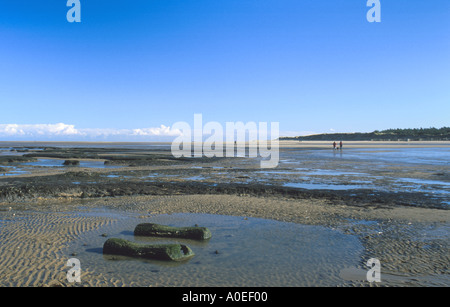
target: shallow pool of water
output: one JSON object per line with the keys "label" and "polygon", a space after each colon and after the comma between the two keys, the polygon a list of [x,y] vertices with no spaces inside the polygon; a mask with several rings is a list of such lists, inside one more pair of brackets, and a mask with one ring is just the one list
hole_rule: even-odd
{"label": "shallow pool of water", "polygon": [[393,182],[397,189],[403,189],[401,190],[407,189],[411,191],[422,192],[436,194],[436,196],[441,195],[447,197],[450,193],[450,183],[448,182],[432,180],[421,179],[411,178],[398,178]]}
{"label": "shallow pool of water", "polygon": [[331,190],[342,190],[363,189],[368,189],[373,188],[373,187],[366,185],[344,184],[337,184],[315,183],[294,183],[291,182],[283,184],[283,186],[288,187],[306,189],[317,189],[324,190],[322,189]]}
{"label": "shallow pool of water", "polygon": [[63,164],[65,160],[63,159],[38,159],[38,161],[23,163],[22,165],[38,167],[68,167],[66,168],[75,167],[97,168],[119,168],[122,166],[112,165],[105,165],[103,161],[84,161],[80,160],[80,164],[76,166],[67,166],[63,165]]}
{"label": "shallow pool of water", "polygon": [[[204,214],[185,214],[155,215],[147,218],[123,217],[111,226],[86,235],[69,248],[69,253],[75,252],[87,274],[83,277],[90,283],[97,285],[109,285],[162,286],[335,286],[344,282],[339,276],[340,271],[348,265],[358,265],[363,248],[357,237],[319,226],[309,226],[263,219]],[[178,242],[188,245],[196,255],[188,261],[180,263],[127,258],[102,254],[102,247],[107,238],[100,234],[106,232],[111,237],[118,237],[145,244]],[[192,226],[196,224],[207,227],[211,230],[213,237],[207,241],[134,237],[133,232],[135,225],[144,222],[150,222],[174,226]]]}
{"label": "shallow pool of water", "polygon": [[450,187],[450,182],[448,182],[433,180],[420,179],[412,178],[400,178],[396,181],[401,182],[406,182],[413,183],[421,185],[437,185],[441,186]]}
{"label": "shallow pool of water", "polygon": [[13,176],[25,174],[27,174],[30,172],[21,169],[14,166],[7,166],[7,167],[0,165],[1,168],[3,168],[7,169],[7,172],[0,172],[0,177]]}
{"label": "shallow pool of water", "polygon": [[199,181],[204,180],[207,178],[203,176],[190,176],[192,177],[183,178],[184,180],[193,181]]}
{"label": "shallow pool of water", "polygon": [[384,148],[345,148],[337,154],[334,152],[326,150],[319,150],[307,152],[302,157],[304,160],[311,159],[310,154],[315,156],[314,158],[346,160],[352,160],[373,161],[379,163],[394,163],[417,164],[424,164],[448,166],[450,163],[450,148],[446,147],[442,148],[437,147],[433,148],[410,148],[412,147],[390,149]]}

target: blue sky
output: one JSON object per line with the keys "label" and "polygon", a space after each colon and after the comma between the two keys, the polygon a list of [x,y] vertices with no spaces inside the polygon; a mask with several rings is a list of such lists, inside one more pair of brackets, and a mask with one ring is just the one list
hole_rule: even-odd
{"label": "blue sky", "polygon": [[4,139],[69,139],[114,140],[141,130],[141,140],[153,140],[170,135],[170,126],[179,120],[192,123],[194,113],[202,113],[204,122],[279,122],[282,135],[298,135],[307,133],[372,131],[390,128],[449,127],[450,98],[450,0],[381,0],[381,23],[368,23],[366,0],[128,0],[81,0],[81,23],[69,23],[66,19],[67,8],[65,0],[0,0],[0,137]]}

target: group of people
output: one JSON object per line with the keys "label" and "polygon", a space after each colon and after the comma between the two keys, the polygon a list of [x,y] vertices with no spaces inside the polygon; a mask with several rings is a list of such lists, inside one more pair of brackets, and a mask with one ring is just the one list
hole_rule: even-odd
{"label": "group of people", "polygon": [[339,147],[338,149],[337,144],[336,142],[333,142],[333,149],[335,150],[339,150],[337,149],[342,150],[343,142],[341,141],[340,140]]}

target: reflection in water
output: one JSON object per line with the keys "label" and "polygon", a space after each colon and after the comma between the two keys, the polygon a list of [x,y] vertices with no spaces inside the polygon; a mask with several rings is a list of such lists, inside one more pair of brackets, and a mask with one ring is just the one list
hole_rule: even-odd
{"label": "reflection in water", "polygon": [[259,174],[269,180],[270,176],[281,180],[284,186],[307,189],[326,189],[337,190],[360,189],[371,189],[383,191],[402,192],[417,192],[430,193],[436,196],[445,198],[450,192],[450,183],[436,177],[437,173],[442,178],[446,178],[450,171],[450,148],[398,148],[394,149],[376,148],[369,148],[365,149],[346,149],[336,151],[319,149],[313,150],[294,150],[280,151],[280,170],[267,170]]}

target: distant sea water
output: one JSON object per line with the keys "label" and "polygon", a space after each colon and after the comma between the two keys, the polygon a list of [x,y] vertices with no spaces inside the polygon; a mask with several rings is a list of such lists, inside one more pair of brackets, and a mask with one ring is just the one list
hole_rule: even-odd
{"label": "distant sea water", "polygon": [[141,149],[145,150],[158,149],[170,150],[171,146],[171,142],[38,142],[40,141],[32,142],[19,142],[21,141],[13,142],[9,141],[5,142],[0,142],[0,152],[3,154],[8,154],[8,150],[9,151],[14,148],[42,149],[47,147],[70,148],[113,148],[136,149]]}

